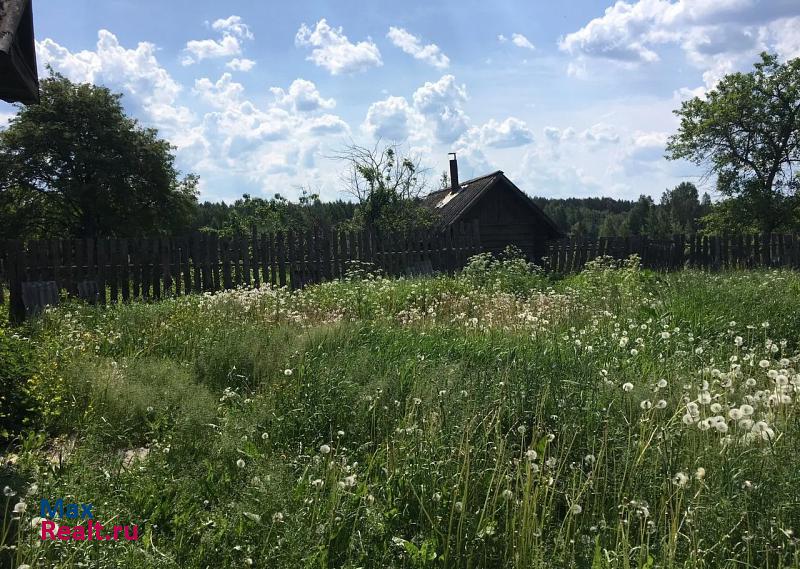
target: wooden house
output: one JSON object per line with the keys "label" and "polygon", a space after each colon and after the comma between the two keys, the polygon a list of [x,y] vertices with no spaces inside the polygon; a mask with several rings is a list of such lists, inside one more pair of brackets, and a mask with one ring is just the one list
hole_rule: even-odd
{"label": "wooden house", "polygon": [[33,21],[31,0],[0,0],[0,99],[9,102],[18,102],[26,104],[39,102],[39,87],[35,48]]}
{"label": "wooden house", "polygon": [[547,241],[565,237],[557,226],[530,197],[520,189],[500,170],[462,182],[458,181],[458,169],[455,155],[451,153],[450,168],[450,187],[428,194],[422,203],[438,214],[439,224],[442,229],[464,222],[479,221],[480,237],[483,250],[497,254],[502,252],[509,245],[514,245],[523,251],[530,260],[537,261],[544,255]]}

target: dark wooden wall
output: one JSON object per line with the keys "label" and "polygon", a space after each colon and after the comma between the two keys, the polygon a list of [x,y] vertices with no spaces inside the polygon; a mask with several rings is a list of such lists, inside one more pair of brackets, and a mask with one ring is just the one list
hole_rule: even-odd
{"label": "dark wooden wall", "polygon": [[500,254],[508,245],[514,245],[521,249],[530,260],[537,261],[545,254],[548,241],[551,237],[549,229],[536,214],[531,211],[530,207],[516,192],[504,185],[499,184],[492,188],[463,216],[462,220],[471,223],[477,220],[480,225],[481,243],[484,251]]}

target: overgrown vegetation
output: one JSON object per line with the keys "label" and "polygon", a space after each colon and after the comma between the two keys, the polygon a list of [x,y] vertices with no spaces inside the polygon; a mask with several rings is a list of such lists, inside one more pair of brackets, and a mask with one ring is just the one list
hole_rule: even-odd
{"label": "overgrown vegetation", "polygon": [[[6,486],[3,561],[13,567],[230,567],[717,567],[800,567],[797,542],[800,426],[797,413],[800,277],[790,271],[662,274],[640,271],[636,262],[594,261],[583,273],[556,282],[511,256],[501,261],[480,256],[459,276],[390,281],[369,274],[292,293],[282,290],[235,291],[104,309],[73,305],[49,311],[20,331],[33,367],[23,375],[32,415],[28,433],[15,439],[3,457],[1,486]],[[97,521],[140,525],[138,542],[40,542],[37,500],[63,497],[94,503]]]}

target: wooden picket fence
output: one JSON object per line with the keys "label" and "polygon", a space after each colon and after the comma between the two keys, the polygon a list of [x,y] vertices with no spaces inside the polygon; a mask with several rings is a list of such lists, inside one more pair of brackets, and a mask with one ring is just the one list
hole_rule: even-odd
{"label": "wooden picket fence", "polygon": [[544,261],[546,271],[558,273],[569,273],[581,270],[587,262],[600,256],[607,255],[617,259],[623,259],[634,254],[639,256],[643,267],[658,270],[671,270],[687,267],[714,270],[730,268],[779,267],[800,268],[800,236],[792,234],[777,234],[763,233],[713,236],[689,235],[675,235],[670,239],[650,239],[638,236],[623,238],[603,238],[592,240],[576,238],[553,241],[548,244]]}
{"label": "wooden picket fence", "polygon": [[183,237],[161,237],[134,239],[91,239],[12,241],[0,242],[0,258],[10,292],[9,308],[12,321],[18,322],[64,294],[102,304],[151,299],[201,292],[212,292],[239,287],[257,287],[264,283],[296,289],[306,285],[344,277],[357,261],[391,276],[453,271],[463,266],[469,257],[481,251],[478,222],[451,227],[448,231],[416,231],[379,236],[372,232],[318,232],[256,233],[228,238],[198,233]]}

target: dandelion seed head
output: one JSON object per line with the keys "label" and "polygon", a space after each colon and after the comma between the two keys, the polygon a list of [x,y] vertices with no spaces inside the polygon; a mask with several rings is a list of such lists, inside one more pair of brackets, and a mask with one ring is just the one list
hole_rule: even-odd
{"label": "dandelion seed head", "polygon": [[683,472],[678,472],[673,476],[672,483],[679,487],[683,488],[687,486],[689,481],[689,477]]}

